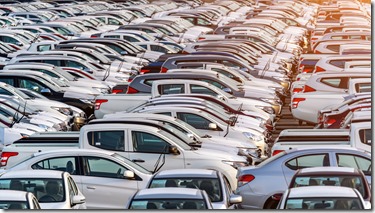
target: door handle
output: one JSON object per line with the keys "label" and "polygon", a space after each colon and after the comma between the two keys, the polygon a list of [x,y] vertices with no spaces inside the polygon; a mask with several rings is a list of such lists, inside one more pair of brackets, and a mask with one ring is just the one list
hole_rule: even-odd
{"label": "door handle", "polygon": [[142,163],[146,162],[142,159],[133,159],[132,162],[137,162]]}
{"label": "door handle", "polygon": [[93,189],[93,190],[97,188],[93,186],[87,186],[87,189]]}

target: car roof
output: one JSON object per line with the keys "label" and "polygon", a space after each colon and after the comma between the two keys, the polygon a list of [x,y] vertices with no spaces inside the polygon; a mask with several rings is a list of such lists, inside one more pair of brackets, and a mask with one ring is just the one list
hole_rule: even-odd
{"label": "car roof", "polygon": [[309,168],[299,169],[298,175],[340,175],[356,174],[356,175],[360,174],[358,170],[358,169],[346,167],[313,167]]}
{"label": "car roof", "polygon": [[[353,147],[348,147],[333,145],[330,146],[318,147],[312,147],[314,146],[308,147],[299,147],[288,150],[285,151],[288,153],[289,153],[301,151],[320,151],[318,150],[325,151],[342,151],[346,150],[344,151],[354,151],[363,152]],[[364,151],[363,153],[365,153]]]}
{"label": "car roof", "polygon": [[154,176],[155,179],[162,178],[192,178],[196,177],[203,178],[218,178],[217,172],[215,170],[201,169],[173,169],[171,170],[167,170],[161,171]]}
{"label": "car roof", "polygon": [[9,201],[26,201],[26,196],[28,192],[24,191],[8,190],[1,190],[0,197],[0,201],[4,200]]}
{"label": "car roof", "polygon": [[164,199],[168,198],[175,199],[203,199],[202,193],[199,189],[185,188],[171,187],[167,187],[169,188],[157,188],[143,189],[138,192],[135,196],[134,199]]}
{"label": "car roof", "polygon": [[290,188],[288,198],[296,198],[317,197],[358,197],[353,188],[337,186],[307,186],[303,187],[299,187],[295,188]]}
{"label": "car roof", "polygon": [[27,170],[23,170],[15,171],[9,170],[11,171],[6,171],[6,172],[0,175],[0,179],[17,178],[54,178],[61,179],[62,177],[62,173],[65,173],[61,171],[51,170],[34,170],[31,172]]}

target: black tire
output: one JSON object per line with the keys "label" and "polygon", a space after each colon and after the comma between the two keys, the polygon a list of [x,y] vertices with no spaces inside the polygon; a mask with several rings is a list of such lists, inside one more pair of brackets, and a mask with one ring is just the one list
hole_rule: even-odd
{"label": "black tire", "polygon": [[266,201],[266,202],[263,209],[276,209],[277,205],[278,205],[279,201],[274,200],[270,198]]}

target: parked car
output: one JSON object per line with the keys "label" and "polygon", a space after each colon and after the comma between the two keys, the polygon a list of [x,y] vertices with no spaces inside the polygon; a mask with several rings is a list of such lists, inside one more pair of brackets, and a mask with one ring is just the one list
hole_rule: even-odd
{"label": "parked car", "polygon": [[214,170],[192,169],[180,169],[178,170],[167,170],[156,173],[152,178],[148,184],[147,188],[160,188],[169,187],[190,188],[194,188],[206,191],[212,203],[213,209],[233,209],[235,204],[242,202],[242,197],[237,195],[232,194],[232,190],[227,180],[223,176],[220,172]]}
{"label": "parked car", "polygon": [[[238,207],[253,209],[272,208],[276,208],[280,198],[273,196],[284,192],[287,188],[296,170],[304,168],[323,166],[335,167],[339,166],[359,168],[366,176],[371,176],[371,167],[372,163],[371,158],[371,154],[352,148],[337,147],[317,148],[313,148],[309,147],[305,148],[297,148],[285,151],[275,155],[264,161],[256,166],[244,167],[239,170],[237,175],[238,183],[238,187],[235,193],[243,196],[243,201]],[[265,182],[269,183],[265,187]],[[357,164],[356,162],[361,162],[361,164]],[[276,179],[280,181],[275,181]]]}
{"label": "parked car", "polygon": [[184,189],[175,187],[171,188],[159,188],[145,189],[138,191],[126,205],[125,209],[197,209],[201,210],[208,209],[213,209],[211,202],[207,194],[204,190],[186,188]]}
{"label": "parked car", "polygon": [[292,188],[285,191],[285,195],[280,202],[278,209],[317,209],[322,210],[335,209],[339,210],[362,209],[371,209],[371,205],[366,205],[362,197],[359,192],[355,189],[346,187],[336,186],[308,186],[306,187]]}
{"label": "parked car", "polygon": [[0,173],[0,183],[1,189],[24,191],[33,193],[38,200],[42,209],[86,209],[85,198],[70,175],[69,173],[61,171],[35,171],[31,172],[26,170],[21,170],[19,171],[8,171]]}
{"label": "parked car", "polygon": [[7,209],[41,209],[41,208],[38,201],[34,195],[30,192],[24,192],[16,190],[8,190],[2,189],[1,192],[2,192],[0,196],[0,209],[6,210]]}

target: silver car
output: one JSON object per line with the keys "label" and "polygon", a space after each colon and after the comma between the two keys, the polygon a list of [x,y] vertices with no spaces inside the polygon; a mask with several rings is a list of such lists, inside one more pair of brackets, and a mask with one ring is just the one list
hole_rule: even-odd
{"label": "silver car", "polygon": [[243,167],[239,169],[237,174],[238,186],[234,193],[243,196],[243,202],[239,204],[239,208],[254,209],[263,209],[276,208],[282,194],[288,187],[293,176],[298,169],[313,167],[331,166],[332,167],[349,167],[356,168],[363,171],[366,176],[371,178],[371,154],[360,151],[354,148],[335,146],[324,148],[315,148],[311,147],[301,148],[297,148],[285,151],[273,156],[256,166]]}
{"label": "silver car", "polygon": [[175,169],[173,170],[169,170],[161,171],[154,175],[148,184],[147,188],[162,188],[169,187],[190,188],[194,188],[198,189],[205,190],[209,197],[212,203],[213,209],[233,209],[235,204],[239,203],[243,200],[241,196],[232,194],[232,191],[228,182],[223,176],[221,172],[213,170],[199,169]]}

